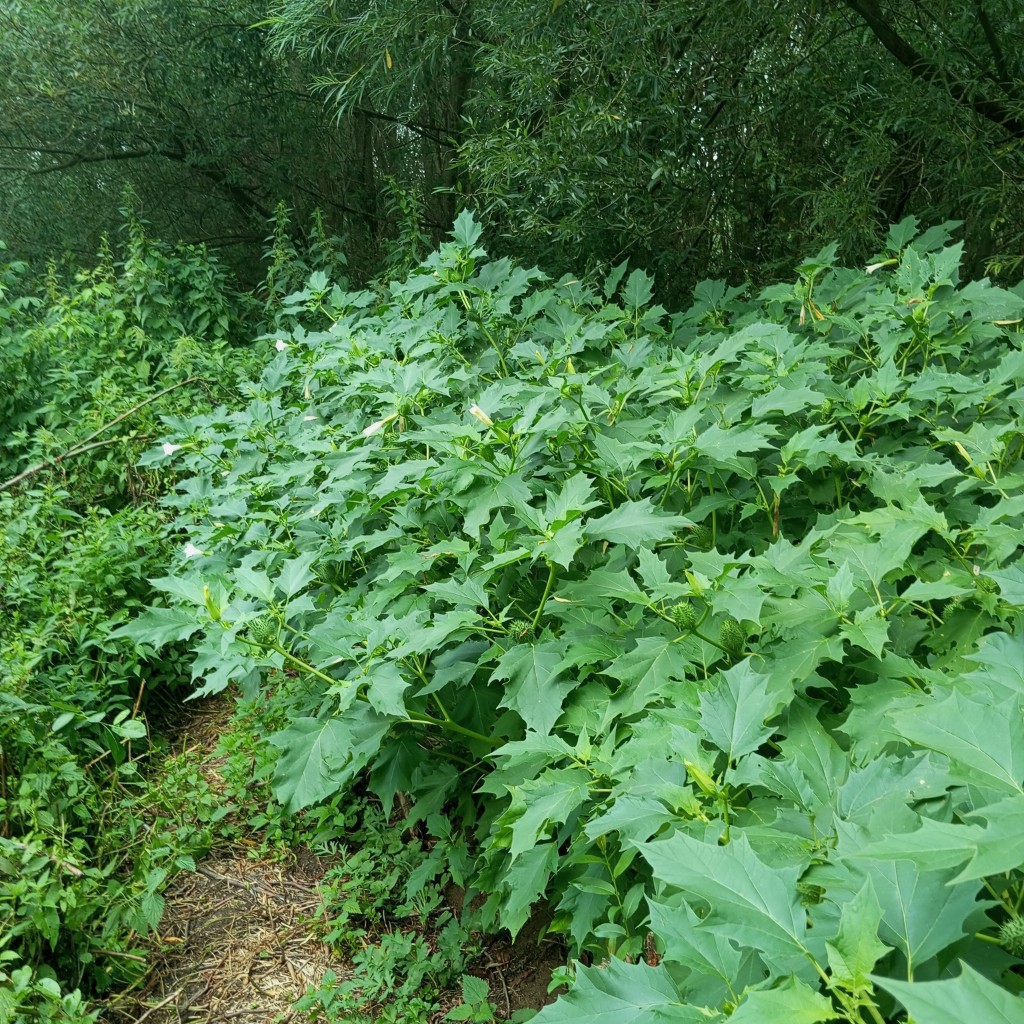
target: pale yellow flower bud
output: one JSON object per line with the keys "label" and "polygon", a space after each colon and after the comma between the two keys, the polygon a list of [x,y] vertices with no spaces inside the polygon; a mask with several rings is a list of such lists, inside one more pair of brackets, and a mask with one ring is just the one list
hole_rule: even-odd
{"label": "pale yellow flower bud", "polygon": [[471,414],[487,427],[493,426],[493,422],[489,416],[476,404],[473,404],[469,410]]}

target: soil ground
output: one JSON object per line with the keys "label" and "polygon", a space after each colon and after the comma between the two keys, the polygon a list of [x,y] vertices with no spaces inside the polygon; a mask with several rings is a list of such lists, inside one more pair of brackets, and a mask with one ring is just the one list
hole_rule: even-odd
{"label": "soil ground", "polygon": [[[165,893],[165,910],[158,933],[149,938],[150,955],[146,975],[135,987],[109,1000],[102,1019],[108,1024],[217,1024],[234,1020],[242,1024],[277,1024],[310,1018],[295,1013],[292,1005],[331,970],[339,978],[351,977],[354,969],[317,937],[312,921],[324,904],[320,884],[332,862],[303,847],[290,850],[287,858],[258,859],[242,844],[236,849],[215,851],[196,865],[196,872],[181,872]],[[519,1008],[539,1008],[554,999],[546,993],[552,970],[564,964],[564,951],[555,944],[538,942],[543,925],[543,914],[526,924],[514,943],[497,936],[485,941],[482,954],[467,970],[488,982],[498,1019],[506,1019]],[[175,727],[177,750],[186,747],[201,759],[204,774],[215,787],[219,783],[217,745],[229,723],[232,707],[228,698],[215,698],[186,707]],[[449,908],[457,917],[462,911],[462,893],[452,885],[446,892]],[[457,987],[444,996],[435,1022],[461,1000]]]}

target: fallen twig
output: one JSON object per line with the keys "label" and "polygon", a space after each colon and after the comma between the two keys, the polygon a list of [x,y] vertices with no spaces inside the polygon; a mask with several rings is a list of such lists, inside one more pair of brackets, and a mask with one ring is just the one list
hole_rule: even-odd
{"label": "fallen twig", "polygon": [[144,1013],[133,1022],[133,1024],[140,1024],[153,1013],[175,1000],[184,991],[184,986],[181,986],[160,1002],[152,1006]]}
{"label": "fallen twig", "polygon": [[196,867],[196,872],[215,882],[228,884],[242,890],[251,896],[254,895],[254,888],[252,883],[243,882],[218,873],[200,865]]}
{"label": "fallen twig", "polygon": [[55,467],[64,461],[113,441],[103,441],[92,443],[98,436],[152,402],[181,387],[202,379],[197,376],[193,376],[168,387],[144,400],[104,425],[87,437],[71,446],[68,450],[52,459],[42,461],[0,484],[0,492],[17,485],[45,469]]}
{"label": "fallen twig", "polygon": [[[66,871],[75,877],[81,878],[85,874],[82,870],[54,855],[50,854],[46,854],[48,860],[60,869]],[[32,851],[33,847],[25,843],[16,840],[6,839],[5,841],[9,843],[16,848],[26,851]]]}

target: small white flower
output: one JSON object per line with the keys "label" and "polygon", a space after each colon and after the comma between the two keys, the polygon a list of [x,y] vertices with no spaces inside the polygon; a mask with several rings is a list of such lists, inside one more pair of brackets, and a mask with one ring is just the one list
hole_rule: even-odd
{"label": "small white flower", "polygon": [[878,270],[895,261],[884,261],[871,264],[866,266],[865,271],[868,274],[872,274]]}
{"label": "small white flower", "polygon": [[282,339],[278,339],[275,343],[275,347],[278,352],[283,352],[288,346],[286,342]]}
{"label": "small white flower", "polygon": [[188,542],[184,549],[185,558],[194,558],[205,553],[202,551],[191,542]]}
{"label": "small white flower", "polygon": [[371,424],[361,432],[363,437],[369,437],[378,432],[391,421],[397,418],[399,414],[397,412],[393,412],[386,417]]}
{"label": "small white flower", "polygon": [[315,415],[308,415],[303,418],[303,422],[310,422],[315,421],[319,418]]}
{"label": "small white flower", "polygon": [[163,454],[167,456],[171,455],[183,446],[170,443],[165,443],[162,447]]}
{"label": "small white flower", "polygon": [[473,404],[470,408],[470,414],[477,418],[480,422],[489,427],[493,425],[493,421],[491,419],[477,404]]}

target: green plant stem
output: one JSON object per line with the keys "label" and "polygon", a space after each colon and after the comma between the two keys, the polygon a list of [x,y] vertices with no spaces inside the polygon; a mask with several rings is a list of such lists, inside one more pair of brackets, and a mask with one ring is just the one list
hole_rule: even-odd
{"label": "green plant stem", "polygon": [[469,318],[481,329],[489,344],[497,355],[503,378],[509,376],[508,368],[501,349],[485,325],[482,318],[473,307],[471,302],[464,290],[460,289],[459,293]]}
{"label": "green plant stem", "polygon": [[266,649],[280,653],[285,659],[293,664],[325,682],[333,686],[337,684],[339,680],[333,678],[324,673],[292,654],[279,644],[275,644]]}
{"label": "green plant stem", "polygon": [[488,745],[493,749],[503,745],[505,741],[489,737],[464,727],[453,721],[447,721],[439,719],[424,712],[418,712],[417,717],[409,716],[404,720],[412,724],[431,725],[446,730],[451,731]]}
{"label": "green plant stem", "polygon": [[[485,743],[494,748],[501,746],[504,742],[466,728],[451,720],[440,719],[423,712],[419,712],[420,718],[408,717],[406,721],[417,724],[433,725],[446,730],[458,733],[474,740]],[[289,662],[331,685],[336,685],[339,681],[320,671],[289,652],[278,644],[266,648],[280,653]]]}
{"label": "green plant stem", "polygon": [[451,723],[452,719],[450,715],[436,693],[432,695],[433,699],[445,722]]}
{"label": "green plant stem", "polygon": [[886,1024],[886,1022],[873,1002],[868,1002],[862,1005],[868,1012],[875,1024]]}
{"label": "green plant stem", "polygon": [[553,587],[556,577],[556,568],[553,564],[549,566],[549,572],[544,591],[541,599],[532,620],[532,627],[535,631],[542,615],[545,605]]}

